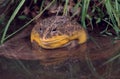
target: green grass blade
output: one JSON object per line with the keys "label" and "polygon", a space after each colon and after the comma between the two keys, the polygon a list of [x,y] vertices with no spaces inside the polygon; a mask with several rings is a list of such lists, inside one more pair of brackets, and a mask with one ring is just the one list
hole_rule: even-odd
{"label": "green grass blade", "polygon": [[68,5],[69,0],[65,0],[64,11],[63,10],[63,15],[67,15]]}
{"label": "green grass blade", "polygon": [[[110,19],[112,22],[112,27],[115,31],[118,36],[119,36],[120,30],[118,27],[119,21],[119,19],[120,17],[117,15],[118,5],[117,1],[115,1],[115,4],[112,4],[111,0],[105,0],[105,6],[107,10],[108,16],[109,14]],[[115,7],[111,6],[114,5],[115,5]]]}
{"label": "green grass blade", "polygon": [[93,75],[94,76],[98,79],[104,79],[103,76],[100,75],[96,70],[96,69],[93,64],[90,58],[89,57],[89,52],[87,52],[86,59],[86,61],[90,70]]}
{"label": "green grass blade", "polygon": [[90,1],[91,0],[82,0],[83,4],[82,7],[83,5],[82,9],[81,20],[81,22],[83,27],[86,28],[85,18],[86,18],[88,8]]}
{"label": "green grass blade", "polygon": [[43,9],[40,13],[28,22],[19,29],[14,32],[5,38],[5,40],[9,38],[15,34],[20,31],[27,26],[36,19],[37,19],[41,16],[43,12],[53,4],[55,0],[53,0],[50,4]]}
{"label": "green grass blade", "polygon": [[1,43],[2,45],[5,40],[6,34],[9,27],[11,23],[20,9],[24,3],[25,1],[26,0],[21,0],[21,1],[13,13],[8,22],[2,36]]}
{"label": "green grass blade", "polygon": [[103,63],[103,65],[105,65],[113,61],[118,58],[120,58],[120,52],[119,50],[119,54],[110,58],[110,59]]}

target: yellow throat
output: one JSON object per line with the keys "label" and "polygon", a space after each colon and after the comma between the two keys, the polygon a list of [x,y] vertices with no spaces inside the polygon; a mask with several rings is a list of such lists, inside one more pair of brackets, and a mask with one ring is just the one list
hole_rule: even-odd
{"label": "yellow throat", "polygon": [[70,36],[65,34],[56,36],[52,36],[51,38],[45,39],[41,38],[40,34],[33,28],[32,32],[31,33],[31,41],[33,44],[33,40],[35,42],[41,47],[46,49],[50,49],[59,48],[63,46],[73,40],[78,40],[78,43],[81,44],[86,42],[88,37],[87,34],[86,30],[82,28],[78,31],[73,32],[71,36],[70,34]]}
{"label": "yellow throat", "polygon": [[48,49],[52,49],[61,47],[69,42],[73,40],[76,40],[77,39],[79,44],[85,43],[87,40],[87,34],[85,30],[83,29],[79,31],[72,34],[74,35],[70,36],[65,35],[57,36],[53,36],[52,38],[46,39],[42,39],[37,31],[33,30],[32,29],[31,38],[31,42],[35,41],[38,45],[44,48]]}

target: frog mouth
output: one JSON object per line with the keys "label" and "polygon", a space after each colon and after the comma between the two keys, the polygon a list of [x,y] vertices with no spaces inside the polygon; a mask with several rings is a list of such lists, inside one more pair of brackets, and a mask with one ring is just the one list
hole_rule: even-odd
{"label": "frog mouth", "polygon": [[80,44],[86,42],[87,38],[87,35],[85,31],[81,31],[75,32],[70,36],[64,34],[59,36],[54,36],[50,38],[44,39],[46,38],[41,38],[39,34],[39,33],[34,30],[32,30],[31,37],[31,41],[33,44],[33,41],[37,43],[40,47],[47,49],[53,49],[63,47],[67,45],[68,45],[69,42],[73,40],[77,40],[76,39],[78,40],[78,44]]}
{"label": "frog mouth", "polygon": [[67,35],[57,36],[53,36],[52,38],[46,39],[40,38],[39,34],[36,32],[32,32],[31,37],[31,42],[35,41],[37,44],[43,48],[48,49],[52,49],[61,47],[69,42],[68,36]]}

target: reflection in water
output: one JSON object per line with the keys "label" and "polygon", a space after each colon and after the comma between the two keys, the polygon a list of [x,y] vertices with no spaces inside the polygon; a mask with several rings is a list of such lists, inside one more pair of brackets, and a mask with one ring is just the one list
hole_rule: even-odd
{"label": "reflection in water", "polygon": [[67,60],[71,60],[76,59],[74,60],[79,60],[84,58],[85,54],[87,51],[87,45],[85,42],[84,44],[77,46],[74,48],[69,49],[65,47],[64,49],[64,47],[62,48],[51,50],[53,49],[43,49],[41,48],[40,50],[39,46],[36,46],[33,50],[34,53],[37,54],[42,64],[47,66],[48,65],[55,65],[65,62]]}
{"label": "reflection in water", "polygon": [[[76,62],[68,62],[65,64],[60,65],[62,66],[50,66],[45,67],[42,65],[40,65],[39,61],[23,61],[17,62],[20,60],[13,60],[2,58],[1,59],[1,65],[3,66],[0,66],[0,78],[5,79],[34,79],[32,78],[37,79],[68,79],[72,78],[73,79],[73,78],[80,79],[78,78],[86,79],[88,74],[90,74],[90,72],[85,63],[83,62],[78,61]],[[29,74],[28,72],[29,70]]]}
{"label": "reflection in water", "polygon": [[[91,72],[89,68],[87,63],[85,62],[78,61],[72,62],[73,61],[68,61],[65,63],[58,66],[49,66],[51,65],[44,67],[46,66],[41,65],[39,61],[33,60],[26,61],[24,60],[16,60],[8,59],[1,57],[0,60],[0,79],[100,79],[97,77],[103,77],[101,76],[105,77],[102,79],[120,79],[119,72],[120,74],[119,66],[120,68],[120,63],[116,61],[116,62],[112,64],[112,63],[105,66],[101,66],[101,65],[104,61],[103,60],[97,61],[92,62],[94,66],[96,69],[93,70],[91,74]],[[115,69],[111,71],[110,69]],[[96,74],[98,74],[97,76],[96,78]],[[94,71],[95,70],[97,71]]]}
{"label": "reflection in water", "polygon": [[[93,70],[95,72],[92,72],[93,73],[100,72],[100,77],[103,73],[103,76],[107,76],[105,72],[108,70],[105,68],[110,68],[114,67],[114,72],[118,74],[119,72],[120,74],[119,66],[120,68],[120,64],[119,62],[116,66],[117,60],[116,62],[111,65],[113,65],[112,67],[109,65],[101,66],[101,65],[105,60],[103,59],[107,59],[109,58],[118,51],[120,50],[120,41],[118,41],[114,44],[111,44],[109,40],[109,37],[107,40],[103,38],[96,38],[97,40],[96,41],[99,46],[99,47],[93,42],[91,42],[91,41],[86,44],[83,44],[74,48],[70,49],[65,48],[53,50],[49,50],[39,49],[39,52],[34,49],[33,50],[34,53],[32,53],[31,46],[30,42],[28,40],[24,39],[20,39],[6,42],[4,45],[0,46],[0,53],[1,57],[4,56],[11,59],[10,59],[0,58],[0,78],[3,79],[26,79],[71,79],[69,78],[74,79],[97,79],[99,78],[94,78],[91,73],[91,71]],[[91,60],[92,62],[89,64],[93,63],[94,64],[92,65],[96,67],[92,69],[89,69],[92,67],[88,65],[85,60],[86,56],[88,56]],[[119,75],[117,75],[115,76],[117,77],[113,76],[113,79],[120,79]],[[33,74],[29,74],[28,72],[32,73]],[[107,75],[108,76],[111,73],[107,74]],[[20,64],[20,62],[22,63],[24,64]],[[113,71],[111,71],[112,73],[113,75]],[[14,60],[10,60],[13,59],[16,59]]]}

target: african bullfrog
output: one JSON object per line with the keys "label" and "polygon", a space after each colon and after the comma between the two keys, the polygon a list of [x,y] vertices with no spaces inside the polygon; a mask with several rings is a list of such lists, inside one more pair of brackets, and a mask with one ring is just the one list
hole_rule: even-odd
{"label": "african bullfrog", "polygon": [[45,19],[41,20],[38,22],[37,23],[33,28],[31,34],[31,41],[34,45],[34,42],[38,44],[40,48],[41,47],[45,49],[52,49],[64,47],[73,47],[77,45],[82,44],[86,42],[88,38],[86,30],[78,23],[75,21],[70,19],[69,17],[65,16],[51,16],[53,17],[49,17]]}

